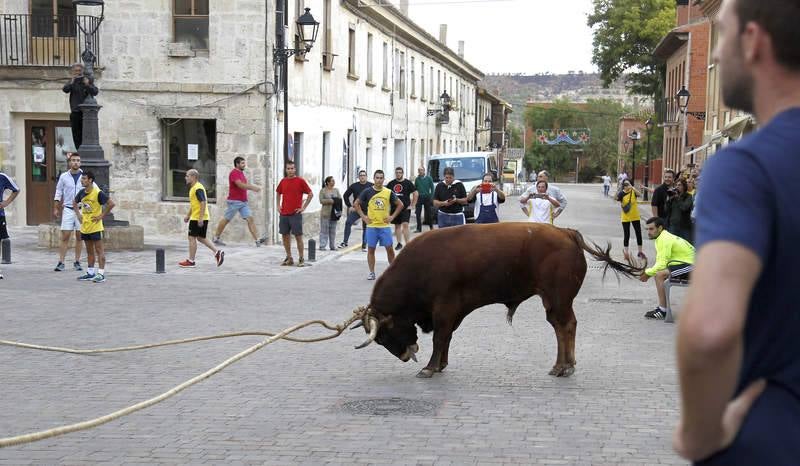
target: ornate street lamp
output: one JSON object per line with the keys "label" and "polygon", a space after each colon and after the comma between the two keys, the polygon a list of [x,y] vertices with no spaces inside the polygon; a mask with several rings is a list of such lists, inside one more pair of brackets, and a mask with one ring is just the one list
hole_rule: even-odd
{"label": "ornate street lamp", "polygon": [[[300,38],[301,48],[294,49],[286,47],[286,35],[284,30],[280,37],[280,41],[273,54],[273,63],[281,68],[281,75],[283,98],[283,142],[284,166],[289,160],[289,141],[288,118],[288,68],[287,63],[289,58],[296,54],[304,54],[309,52],[312,48],[317,38],[320,23],[314,19],[310,12],[310,8],[305,8],[305,12],[297,18],[296,23]],[[285,8],[286,2],[277,2]],[[285,17],[287,11],[278,11]],[[283,19],[277,24],[284,24]]]}
{"label": "ornate street lamp", "polygon": [[637,141],[641,139],[641,135],[638,131],[634,129],[629,135],[629,137],[633,144],[632,161],[631,186],[635,186],[635,180],[636,172],[635,174],[636,166],[636,145]]}
{"label": "ornate street lamp", "polygon": [[437,116],[437,122],[444,124],[447,124],[449,121],[449,113],[451,110],[451,98],[446,90],[445,90],[439,98],[439,104],[438,108],[429,108],[427,111],[427,116]]}
{"label": "ornate street lamp", "polygon": [[649,192],[647,188],[649,187],[650,164],[651,152],[651,134],[655,126],[655,124],[652,118],[647,118],[649,119],[645,122],[645,126],[647,131],[647,135],[646,164],[644,176],[644,187],[645,187],[643,195],[644,196],[644,200],[648,200],[649,196]]}
{"label": "ornate street lamp", "polygon": [[675,97],[679,108],[682,113],[686,115],[686,113],[691,95],[686,86],[682,86],[681,90],[677,93]]}

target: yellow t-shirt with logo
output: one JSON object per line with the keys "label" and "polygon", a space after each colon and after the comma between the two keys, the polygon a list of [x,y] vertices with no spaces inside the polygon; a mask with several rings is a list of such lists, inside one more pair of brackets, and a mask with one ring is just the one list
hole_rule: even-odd
{"label": "yellow t-shirt with logo", "polygon": [[624,206],[630,203],[631,207],[627,213],[621,209],[621,222],[632,222],[640,220],[640,215],[638,207],[638,200],[635,193],[631,188],[631,191],[623,194],[622,200],[620,202],[620,206]]}
{"label": "yellow t-shirt with logo", "polygon": [[[190,189],[189,194],[190,205],[191,209],[190,214],[190,220],[198,221],[201,220],[200,215],[201,206],[202,202],[206,201],[205,209],[202,220],[209,220],[210,218],[208,206],[207,192],[204,186],[199,182],[195,182]],[[202,199],[198,198],[198,191],[202,191],[203,195]]]}
{"label": "yellow t-shirt with logo", "polygon": [[384,220],[391,215],[393,209],[392,206],[399,202],[398,198],[392,191],[387,188],[383,187],[380,191],[376,191],[373,186],[364,190],[359,198],[362,208],[365,204],[367,207],[367,212],[370,222],[366,227],[373,228],[389,227],[391,225]]}
{"label": "yellow t-shirt with logo", "polygon": [[85,189],[81,190],[76,197],[74,205],[76,209],[79,209],[82,217],[81,228],[80,230],[82,234],[90,234],[104,231],[104,226],[101,219],[96,221],[92,218],[98,216],[102,213],[103,207],[108,200],[108,196],[98,188],[94,187],[90,193],[86,193]]}

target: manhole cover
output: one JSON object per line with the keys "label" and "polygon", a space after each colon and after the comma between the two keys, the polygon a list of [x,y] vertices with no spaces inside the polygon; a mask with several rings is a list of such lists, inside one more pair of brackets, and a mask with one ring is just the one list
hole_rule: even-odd
{"label": "manhole cover", "polygon": [[591,298],[589,302],[603,303],[620,304],[642,304],[643,300],[639,299],[617,298]]}
{"label": "manhole cover", "polygon": [[410,415],[426,415],[433,414],[437,408],[436,404],[427,401],[398,398],[384,398],[382,399],[372,399],[347,402],[343,404],[343,410],[352,414],[362,415],[385,416]]}

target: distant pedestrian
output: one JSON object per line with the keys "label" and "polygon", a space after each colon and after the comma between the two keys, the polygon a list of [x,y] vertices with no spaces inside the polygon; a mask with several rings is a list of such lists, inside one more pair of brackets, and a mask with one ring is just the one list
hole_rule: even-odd
{"label": "distant pedestrian", "polygon": [[468,203],[474,201],[474,209],[473,216],[476,224],[495,223],[499,223],[499,208],[500,204],[505,202],[505,193],[494,183],[492,174],[488,173],[483,176],[482,183],[474,187],[467,196]]}
{"label": "distant pedestrian", "polygon": [[[423,224],[428,226],[431,231],[433,228],[433,205],[432,201],[433,197],[434,185],[433,179],[427,174],[424,167],[419,167],[417,176],[414,182],[415,187],[417,191],[418,197],[415,210],[416,222],[416,232],[421,233]],[[421,215],[424,208],[424,216]]]}
{"label": "distant pedestrian", "polygon": [[[106,281],[105,274],[105,268],[106,260],[102,235],[104,230],[103,219],[115,206],[114,201],[95,184],[95,176],[90,170],[81,174],[80,180],[82,188],[75,197],[73,204],[76,208],[75,212],[81,224],[81,238],[85,244],[87,252],[87,273],[77,278],[81,281],[91,281],[95,283],[101,283]],[[96,263],[99,268],[94,268]]]}
{"label": "distant pedestrian", "polygon": [[567,200],[560,189],[556,186],[549,183],[549,172],[542,170],[537,174],[537,182],[526,191],[528,198],[531,198],[538,193],[538,181],[545,181],[547,184],[547,194],[558,201],[559,207],[557,207],[553,213],[552,219],[554,224],[555,219],[563,213],[567,206]]}
{"label": "distant pedestrian", "polygon": [[[369,273],[367,280],[375,280],[375,249],[379,245],[385,248],[389,265],[394,259],[395,255],[392,245],[392,233],[391,222],[400,215],[404,208],[403,204],[393,192],[387,188],[383,187],[385,176],[383,170],[376,170],[373,177],[374,184],[362,192],[355,204],[355,208],[367,226],[366,238],[368,249],[368,256],[367,254]],[[394,211],[391,210],[394,205]]]}
{"label": "distant pedestrian", "polygon": [[[353,224],[361,219],[353,204],[364,190],[372,186],[371,182],[367,181],[367,172],[361,169],[358,174],[358,181],[350,185],[343,195],[343,200],[347,208],[347,216],[344,229],[344,236],[339,248],[344,248],[348,247],[348,242],[350,237]],[[361,247],[362,251],[366,251],[366,242],[365,238],[366,232],[366,223],[362,223],[362,236]]]}
{"label": "distant pedestrian", "polygon": [[342,213],[342,199],[338,189],[335,188],[335,181],[333,176],[329,176],[324,179],[324,186],[319,193],[319,201],[322,205],[320,213],[320,227],[319,250],[325,250],[328,246],[331,251],[337,250],[335,241],[337,225]]}
{"label": "distant pedestrian", "polygon": [[528,222],[539,223],[547,223],[552,224],[555,217],[555,213],[560,207],[559,201],[548,193],[548,182],[545,180],[538,180],[535,185],[536,193],[527,192],[521,196],[519,200],[522,211],[528,218]]}
{"label": "distant pedestrian", "polygon": [[72,66],[70,82],[63,86],[63,92],[69,94],[69,103],[71,112],[70,117],[70,124],[73,138],[74,148],[81,149],[82,141],[83,115],[78,105],[82,104],[88,95],[96,96],[99,92],[92,79],[84,75],[84,68],[82,64],[77,63]]}
{"label": "distant pedestrian", "polygon": [[[0,171],[0,242],[5,239],[9,238],[6,221],[5,208],[9,206],[16,198],[20,191],[20,189],[11,177]],[[5,191],[10,191],[11,193],[8,198],[4,200]],[[1,270],[0,272],[0,279],[3,278]]]}
{"label": "distant pedestrian", "polygon": [[184,222],[188,224],[189,258],[180,262],[179,266],[183,268],[193,268],[197,266],[195,261],[197,249],[197,243],[200,242],[213,252],[218,268],[224,261],[224,251],[217,249],[214,245],[207,237],[207,229],[210,218],[208,207],[208,200],[206,188],[198,181],[199,173],[196,169],[189,169],[185,176],[186,184],[190,187],[189,192],[190,210],[184,218]]}
{"label": "distant pedestrian", "polygon": [[623,252],[626,261],[630,263],[631,259],[629,251],[630,232],[632,226],[635,233],[637,243],[638,251],[637,257],[646,263],[647,258],[643,251],[642,229],[641,224],[641,218],[638,206],[638,201],[640,194],[632,185],[629,179],[624,179],[622,183],[622,189],[617,195],[617,201],[620,202],[621,212],[621,219],[624,237],[623,242]]}
{"label": "distant pedestrian", "polygon": [[438,227],[443,228],[462,225],[466,223],[464,212],[464,206],[468,204],[466,190],[463,184],[459,181],[455,180],[454,169],[451,167],[446,167],[443,171],[444,181],[437,184],[434,191],[434,197],[433,201],[434,207],[438,209],[437,214]]}
{"label": "distant pedestrian", "polygon": [[610,176],[607,172],[606,174],[602,176],[603,186],[604,197],[608,197],[609,195],[611,185],[611,181],[612,181]]}
{"label": "distant pedestrian", "polygon": [[246,160],[241,156],[234,158],[234,167],[229,174],[229,192],[226,204],[226,210],[223,217],[218,224],[213,239],[214,244],[220,246],[225,246],[220,237],[227,225],[238,213],[247,223],[248,228],[256,247],[260,247],[266,240],[266,237],[258,237],[254,220],[253,215],[248,203],[248,190],[260,193],[261,187],[249,183],[244,173],[246,166]]}
{"label": "distant pedestrian", "polygon": [[667,305],[664,284],[670,278],[689,280],[695,259],[695,249],[689,242],[665,230],[663,220],[658,217],[653,217],[647,221],[647,231],[649,239],[654,241],[657,253],[655,264],[640,276],[641,282],[647,282],[650,278],[655,277],[655,284],[658,296],[658,307],[645,313],[645,317],[650,319],[663,320],[666,316]]}
{"label": "distant pedestrian", "polygon": [[291,236],[294,236],[298,251],[299,258],[297,267],[305,267],[303,237],[303,219],[302,215],[313,198],[313,193],[307,182],[303,178],[296,176],[296,165],[292,162],[287,162],[285,169],[287,174],[280,182],[276,189],[278,195],[277,200],[280,212],[279,229],[286,254],[285,258],[281,265],[286,266],[293,266],[294,262],[291,251]]}
{"label": "distant pedestrian", "polygon": [[80,262],[82,243],[80,235],[81,225],[74,208],[74,200],[81,188],[81,178],[82,172],[80,155],[76,152],[67,153],[67,161],[69,169],[60,175],[56,186],[53,213],[55,218],[61,218],[60,231],[59,260],[54,270],[58,272],[66,270],[64,261],[71,237],[74,231],[75,243],[75,255],[73,265],[74,271],[83,271]]}
{"label": "distant pedestrian", "polygon": [[416,188],[414,183],[404,177],[404,169],[398,166],[395,170],[395,178],[387,184],[387,188],[391,190],[398,198],[402,202],[404,207],[400,215],[395,218],[392,223],[395,225],[395,236],[397,240],[396,251],[403,248],[403,238],[407,244],[410,239],[409,223],[412,210],[416,208],[417,198]]}

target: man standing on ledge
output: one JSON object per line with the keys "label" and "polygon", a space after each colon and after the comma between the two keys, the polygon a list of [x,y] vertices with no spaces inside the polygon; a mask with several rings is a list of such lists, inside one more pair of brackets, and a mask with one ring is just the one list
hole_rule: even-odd
{"label": "man standing on ledge", "polygon": [[74,147],[79,150],[82,143],[83,116],[79,107],[84,101],[88,95],[96,96],[99,92],[92,79],[83,75],[84,69],[83,64],[77,63],[72,66],[71,71],[72,75],[70,82],[64,85],[63,92],[69,94],[70,113],[70,124],[73,137]]}
{"label": "man standing on ledge", "polygon": [[177,264],[183,268],[194,268],[196,265],[195,260],[197,249],[197,243],[200,242],[211,250],[214,254],[217,266],[221,266],[224,261],[224,251],[217,249],[210,240],[207,239],[207,230],[210,217],[208,207],[207,191],[203,185],[198,181],[199,173],[196,169],[191,169],[187,171],[185,178],[186,183],[190,188],[189,192],[190,210],[184,218],[184,222],[189,224],[188,236],[189,244],[189,258]]}
{"label": "man standing on ledge", "polygon": [[709,160],[703,170],[703,187],[697,210],[697,260],[685,306],[678,322],[677,353],[681,398],[681,418],[672,441],[679,455],[703,465],[797,465],[800,457],[800,309],[797,296],[800,228],[800,209],[793,188],[800,173],[800,50],[800,4],[795,0],[723,0],[718,20],[719,38],[714,55],[720,77],[722,98],[728,107],[754,114],[762,126],[757,132],[725,148]]}
{"label": "man standing on ledge", "polygon": [[281,266],[294,266],[291,250],[291,241],[290,234],[295,237],[299,256],[298,267],[305,266],[304,257],[303,234],[303,213],[313,198],[313,193],[307,182],[303,178],[296,176],[296,165],[292,162],[286,162],[286,176],[281,180],[276,189],[278,195],[277,200],[280,212],[279,231],[282,237],[283,245],[286,253],[286,257]]}

